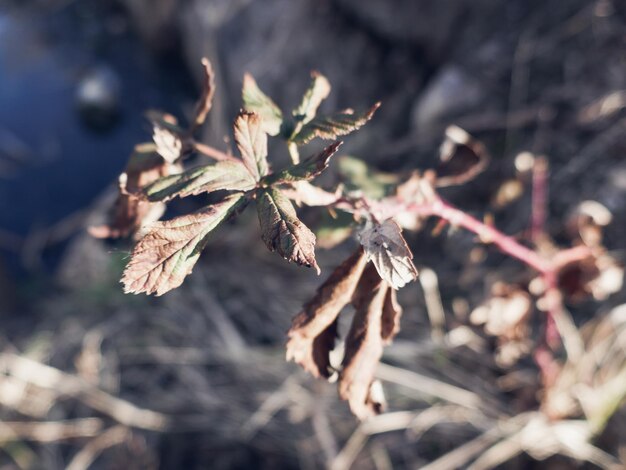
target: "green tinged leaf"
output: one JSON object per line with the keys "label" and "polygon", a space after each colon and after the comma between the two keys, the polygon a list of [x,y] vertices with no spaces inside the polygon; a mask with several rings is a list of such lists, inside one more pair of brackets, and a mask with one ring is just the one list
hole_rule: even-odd
{"label": "green tinged leaf", "polygon": [[400,178],[395,174],[379,172],[372,169],[363,161],[354,157],[343,155],[337,159],[337,164],[338,172],[347,192],[358,191],[374,199],[379,199],[392,193],[394,188],[399,184]]}
{"label": "green tinged leaf", "polygon": [[337,141],[324,149],[321,153],[315,154],[309,157],[303,161],[286,169],[268,176],[265,180],[267,184],[273,184],[288,183],[303,180],[310,180],[316,177],[328,168],[330,159],[336,152],[343,142]]}
{"label": "green tinged leaf", "polygon": [[244,76],[242,94],[242,98],[245,110],[249,112],[255,112],[261,117],[263,129],[268,134],[274,136],[279,134],[283,120],[283,116],[279,107],[264,93],[260,90],[255,80],[251,75],[246,73]]}
{"label": "green tinged leaf", "polygon": [[141,293],[161,295],[181,285],[185,277],[190,274],[208,239],[208,235],[246,201],[242,192],[228,197],[220,202],[207,207],[195,213],[169,220],[153,224],[147,233],[136,245],[123,275],[122,282],[126,293]]}
{"label": "green tinged leaf", "polygon": [[144,188],[143,193],[149,201],[167,201],[176,197],[183,197],[222,190],[231,190],[246,191],[255,187],[256,183],[244,165],[236,161],[221,161],[214,164],[206,165],[190,169],[181,174],[165,177]]}
{"label": "green tinged leaf", "polygon": [[328,97],[331,89],[330,84],[326,78],[318,72],[312,72],[312,81],[303,98],[299,106],[292,113],[297,122],[305,124],[311,121],[315,116],[318,108],[323,100]]}
{"label": "green tinged leaf", "polygon": [[291,137],[290,141],[294,142],[298,145],[303,145],[318,137],[325,140],[333,140],[340,136],[346,135],[360,128],[371,119],[373,115],[380,105],[378,102],[368,110],[361,113],[355,113],[351,110],[347,110],[327,116],[317,117],[304,125],[296,135]]}
{"label": "green tinged leaf", "polygon": [[257,182],[268,173],[267,150],[267,133],[263,130],[260,116],[255,113],[241,112],[235,120],[234,129],[234,138],[245,166]]}
{"label": "green tinged leaf", "polygon": [[273,188],[269,188],[259,191],[257,201],[257,208],[263,240],[270,251],[276,251],[284,258],[297,264],[315,268],[319,275],[320,271],[315,259],[314,249],[315,245],[315,236],[297,217],[295,209],[289,199],[278,190]]}

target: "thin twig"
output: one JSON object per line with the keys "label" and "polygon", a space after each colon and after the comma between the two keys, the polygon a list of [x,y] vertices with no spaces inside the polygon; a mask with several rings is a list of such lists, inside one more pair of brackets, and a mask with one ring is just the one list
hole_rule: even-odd
{"label": "thin twig", "polygon": [[158,412],[140,408],[129,402],[113,396],[77,377],[50,366],[41,363],[12,353],[0,353],[0,368],[14,377],[42,388],[54,390],[61,394],[76,397],[92,408],[110,416],[120,423],[125,425],[144,429],[160,431],[165,429],[169,423],[168,417]]}
{"label": "thin twig", "polygon": [[44,443],[56,442],[70,439],[90,437],[96,436],[100,434],[103,424],[101,420],[97,418],[86,418],[80,419],[61,421],[39,422],[16,422],[4,421],[0,422],[0,442],[20,440],[26,440]]}
{"label": "thin twig", "polygon": [[121,444],[127,440],[131,433],[129,429],[120,425],[109,428],[109,429],[91,441],[77,453],[66,468],[68,470],[87,470],[103,451],[111,447]]}

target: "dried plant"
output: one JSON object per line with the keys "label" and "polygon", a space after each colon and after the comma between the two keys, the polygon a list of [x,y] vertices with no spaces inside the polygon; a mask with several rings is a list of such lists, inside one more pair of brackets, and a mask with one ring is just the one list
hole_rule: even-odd
{"label": "dried plant", "polygon": [[[622,271],[601,245],[602,219],[581,211],[573,220],[573,247],[560,249],[545,233],[545,162],[538,160],[533,179],[533,213],[529,245],[452,206],[438,194],[438,188],[464,184],[483,172],[490,158],[484,146],[458,127],[449,127],[440,155],[441,166],[436,170],[417,171],[403,180],[397,176],[377,179],[364,170],[360,184],[340,186],[332,193],[311,182],[328,168],[342,142],[334,140],[360,129],[373,117],[380,102],[359,113],[350,109],[320,116],[317,111],[332,89],[327,79],[316,71],[300,103],[289,113],[284,113],[260,88],[249,74],[243,80],[243,109],[234,120],[233,135],[238,157],[194,140],[210,109],[215,88],[210,62],[204,60],[205,86],[189,125],[184,127],[168,114],[153,112],[148,115],[154,130],[153,143],[138,146],[120,180],[120,194],[109,225],[91,229],[96,237],[124,237],[138,233],[138,239],[122,279],[125,292],[161,295],[181,285],[192,270],[213,231],[255,201],[264,244],[290,262],[320,270],[315,257],[316,236],[298,217],[294,203],[321,207],[333,214],[351,214],[350,230],[360,242],[360,248],[336,268],[294,319],[288,334],[287,359],[295,361],[314,376],[327,379],[338,377],[339,396],[348,402],[353,414],[362,419],[381,412],[385,401],[374,375],[384,348],[398,332],[402,311],[395,292],[418,277],[412,255],[401,230],[419,230],[430,217],[439,218],[438,232],[446,224],[476,233],[479,243],[492,245],[537,273],[537,277],[525,286],[501,282],[493,287],[491,297],[470,316],[473,324],[484,325],[484,333],[497,339],[499,364],[509,366],[523,356],[533,355],[542,374],[545,397],[552,397],[564,380],[560,372],[572,367],[568,361],[563,367],[557,354],[563,346],[569,356],[567,339],[563,337],[564,297],[605,296],[621,288]],[[215,192],[215,201],[199,211],[157,223],[150,218],[172,199]],[[339,315],[350,305],[355,312],[346,338],[342,363],[333,365],[331,357],[338,335]],[[283,139],[292,161],[287,167],[274,172],[268,157],[268,136]],[[334,141],[306,159],[300,159],[300,147],[316,139]],[[546,313],[539,317],[546,333],[539,339],[530,338],[530,319],[539,311]],[[183,169],[183,162],[196,153],[214,159],[214,163]],[[367,185],[385,184],[387,189],[372,197]],[[609,266],[612,279],[603,279]],[[550,398],[543,404],[550,409]]]}

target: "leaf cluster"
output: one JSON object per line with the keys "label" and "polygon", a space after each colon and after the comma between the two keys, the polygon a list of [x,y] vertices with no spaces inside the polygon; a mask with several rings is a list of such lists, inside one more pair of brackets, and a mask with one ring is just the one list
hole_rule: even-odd
{"label": "leaf cluster", "polygon": [[[203,60],[205,75],[204,88],[189,126],[183,127],[171,115],[153,111],[146,114],[153,127],[153,143],[146,147],[150,152],[149,157],[133,155],[125,172],[126,185],[119,196],[123,204],[109,228],[93,228],[92,233],[104,237],[122,237],[141,231],[142,235],[134,248],[122,279],[126,292],[161,295],[179,286],[192,270],[211,234],[231,216],[241,213],[251,202],[255,202],[263,241],[270,251],[274,251],[288,261],[320,271],[315,258],[315,235],[298,217],[295,207],[290,198],[300,200],[294,193],[311,195],[310,199],[319,199],[325,192],[309,183],[328,168],[331,159],[342,143],[337,140],[300,162],[297,147],[317,138],[332,140],[358,129],[370,119],[378,105],[363,113],[355,113],[349,110],[326,116],[317,116],[319,106],[331,91],[329,81],[319,73],[313,73],[312,82],[298,105],[287,119],[271,99],[263,93],[250,75],[245,75],[242,94],[244,106],[233,123],[233,139],[238,155],[212,153],[216,161],[184,170],[181,163],[196,152],[206,153],[203,146],[194,140],[194,135],[206,121],[215,92],[214,75],[209,61]],[[166,221],[147,224],[143,211],[162,206],[173,199],[213,193],[217,201],[192,213]],[[286,141],[293,163],[278,171],[272,171],[268,153],[268,137],[279,135]]]}

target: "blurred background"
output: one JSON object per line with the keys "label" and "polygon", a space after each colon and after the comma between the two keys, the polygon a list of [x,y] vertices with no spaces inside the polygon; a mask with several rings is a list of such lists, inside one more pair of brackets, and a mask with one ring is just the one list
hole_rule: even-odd
{"label": "blurred background", "polygon": [[[604,245],[618,263],[624,263],[626,231],[626,3],[611,0],[0,0],[0,469],[123,468],[310,469],[471,468],[619,468],[626,460],[626,414],[621,406],[626,382],[626,296],[622,290],[592,299],[571,298],[566,305],[592,357],[581,357],[586,376],[573,371],[559,393],[592,394],[592,402],[610,404],[595,415],[577,405],[550,421],[543,386],[531,356],[517,350],[516,361],[502,360],[501,342],[467,321],[500,280],[527,282],[529,274],[521,265],[474,243],[474,236],[457,230],[433,238],[430,229],[407,235],[418,267],[428,274],[399,292],[404,311],[402,332],[385,353],[379,375],[386,390],[389,412],[360,425],[338,399],[335,385],[315,381],[284,360],[284,336],[291,320],[321,281],[310,271],[288,265],[262,247],[252,211],[216,235],[185,285],[159,299],[123,295],[119,280],[131,243],[91,239],[84,227],[101,222],[115,197],[115,182],[135,144],[150,140],[151,128],[143,116],[146,109],[162,109],[184,120],[191,115],[202,77],[201,57],[209,57],[217,74],[217,93],[204,138],[217,148],[228,149],[229,129],[240,105],[242,74],[249,71],[284,110],[296,105],[314,69],[326,75],[334,87],[325,109],[365,108],[380,100],[383,105],[364,129],[347,138],[342,152],[363,159],[377,174],[435,167],[446,126],[456,124],[484,142],[493,158],[489,170],[467,185],[447,190],[443,196],[478,218],[488,211],[505,233],[519,234],[527,228],[530,215],[530,186],[519,170],[520,154],[545,155],[550,167],[548,232],[557,243],[570,244],[566,221],[586,199],[600,203],[613,219],[604,232]],[[317,250],[322,270],[327,273],[356,246],[349,239],[330,250]],[[315,227],[329,222],[306,209],[302,216]],[[174,204],[173,213],[189,211],[200,204],[195,200]],[[439,323],[433,319],[433,309],[443,312]]]}

